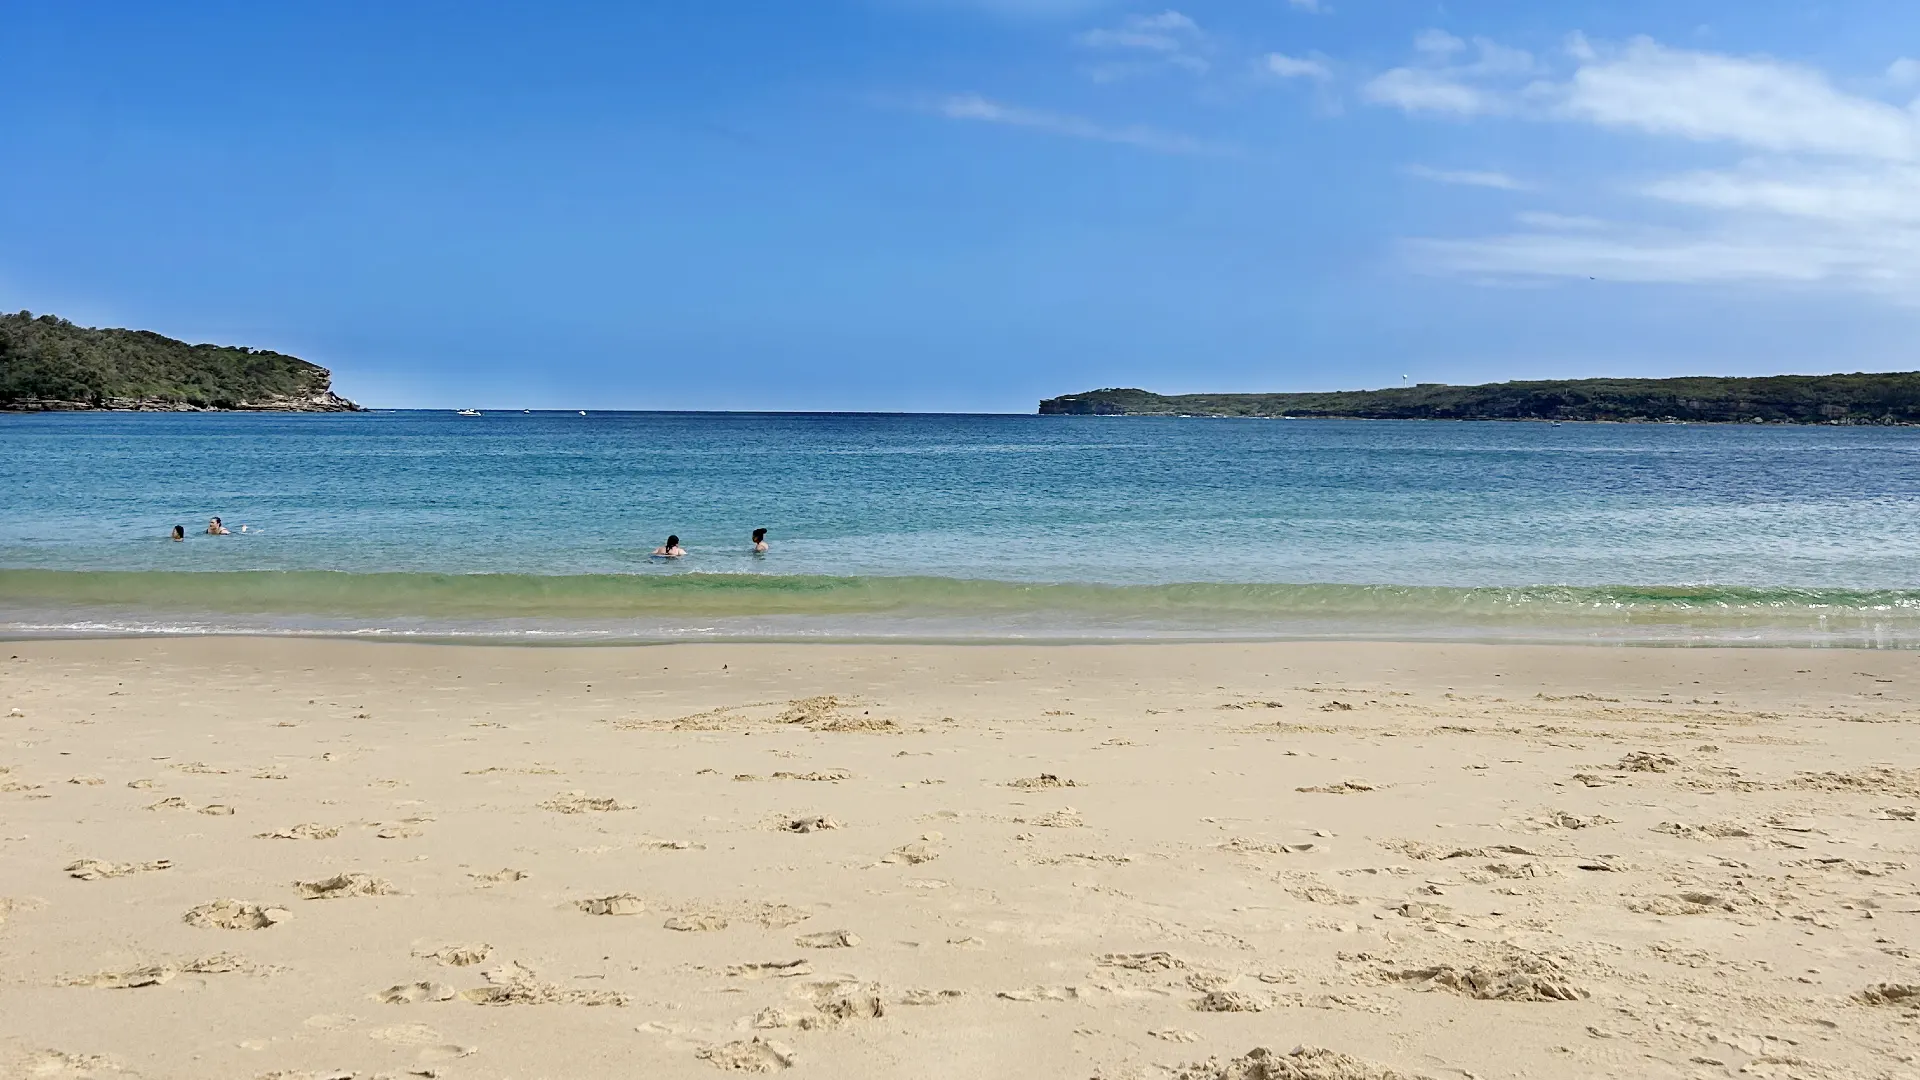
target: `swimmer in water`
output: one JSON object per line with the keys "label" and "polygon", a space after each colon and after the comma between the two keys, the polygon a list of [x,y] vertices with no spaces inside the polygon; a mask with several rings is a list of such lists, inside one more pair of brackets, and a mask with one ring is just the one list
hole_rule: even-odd
{"label": "swimmer in water", "polygon": [[211,518],[208,526],[206,530],[206,535],[230,535],[230,530],[223,525],[221,519],[217,516]]}
{"label": "swimmer in water", "polygon": [[174,525],[171,530],[170,539],[177,542],[185,540],[185,531],[183,526],[179,525]]}
{"label": "swimmer in water", "polygon": [[769,550],[765,539],[767,528],[758,528],[753,531],[751,536],[754,554],[765,554]]}
{"label": "swimmer in water", "polygon": [[653,557],[672,558],[678,558],[686,555],[685,549],[680,546],[678,535],[670,535],[662,546],[656,549],[651,553]]}

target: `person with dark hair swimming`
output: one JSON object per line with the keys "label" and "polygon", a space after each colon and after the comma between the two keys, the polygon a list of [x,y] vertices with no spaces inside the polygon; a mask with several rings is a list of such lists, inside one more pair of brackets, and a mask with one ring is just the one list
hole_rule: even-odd
{"label": "person with dark hair swimming", "polygon": [[185,534],[184,526],[178,525],[174,525],[171,530],[170,539],[177,542],[184,540]]}
{"label": "person with dark hair swimming", "polygon": [[754,554],[766,554],[769,549],[765,539],[768,530],[764,528],[755,528],[751,535]]}
{"label": "person with dark hair swimming", "polygon": [[662,546],[654,550],[651,555],[658,558],[678,558],[686,555],[686,551],[680,545],[680,541],[678,535],[670,535]]}
{"label": "person with dark hair swimming", "polygon": [[231,535],[230,530],[223,525],[221,518],[216,516],[211,518],[206,533],[208,535]]}

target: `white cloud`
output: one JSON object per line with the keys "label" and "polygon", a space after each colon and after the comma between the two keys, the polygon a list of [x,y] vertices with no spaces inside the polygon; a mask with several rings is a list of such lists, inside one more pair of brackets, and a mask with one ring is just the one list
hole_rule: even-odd
{"label": "white cloud", "polygon": [[1217,154],[1227,152],[1225,148],[1183,135],[1142,126],[1111,127],[1081,117],[995,102],[976,94],[948,96],[935,104],[934,112],[949,119],[1000,124],[1078,139],[1119,144],[1164,154]]}
{"label": "white cloud", "polygon": [[1198,25],[1189,17],[1174,11],[1167,11],[1160,14],[1147,16],[1137,15],[1127,17],[1117,28],[1087,30],[1076,37],[1079,43],[1090,48],[1117,49],[1140,49],[1157,52],[1171,53],[1183,51],[1200,33]]}
{"label": "white cloud", "polygon": [[1564,88],[1561,108],[1571,117],[1610,127],[1626,128],[1702,141],[1731,141],[1775,152],[1804,152],[1902,160],[1920,158],[1920,125],[1912,114],[1886,103],[1841,92],[1815,69],[1768,59],[1753,59],[1667,48],[1642,37],[1616,53],[1582,62]]}
{"label": "white cloud", "polygon": [[1296,57],[1274,51],[1265,57],[1264,66],[1269,73],[1284,78],[1306,78],[1324,82],[1333,79],[1333,72],[1329,63],[1322,57]]}
{"label": "white cloud", "polygon": [[1097,79],[1108,80],[1146,72],[1163,67],[1174,67],[1197,73],[1205,73],[1211,66],[1204,54],[1208,43],[1206,35],[1193,19],[1177,11],[1167,10],[1158,14],[1127,16],[1118,26],[1088,30],[1076,35],[1075,40],[1082,48],[1133,58],[1094,67],[1092,73]]}
{"label": "white cloud", "polygon": [[1331,10],[1320,0],[1289,0],[1290,5],[1297,10],[1310,13],[1321,13]]}
{"label": "white cloud", "polygon": [[1415,50],[1421,55],[1418,63],[1388,70],[1362,86],[1362,96],[1373,103],[1397,107],[1410,113],[1431,112],[1467,116],[1512,112],[1518,103],[1506,88],[1489,84],[1500,78],[1529,74],[1537,69],[1532,54],[1477,37],[1471,44],[1475,59],[1462,63],[1458,58],[1469,49],[1468,42],[1441,30],[1426,30],[1415,38]]}
{"label": "white cloud", "polygon": [[1501,95],[1472,86],[1444,71],[1405,67],[1389,70],[1366,83],[1361,90],[1363,98],[1374,103],[1393,106],[1408,112],[1432,112],[1468,116],[1508,111],[1507,103]]}
{"label": "white cloud", "polygon": [[1814,167],[1755,161],[1732,170],[1701,170],[1656,181],[1642,188],[1643,194],[1666,201],[1728,212],[1759,212],[1865,228],[1920,224],[1920,168],[1906,165],[1850,165]]}
{"label": "white cloud", "polygon": [[1897,87],[1908,87],[1920,85],[1920,60],[1903,57],[1892,62],[1885,73],[1887,81]]}
{"label": "white cloud", "polygon": [[[1744,149],[1749,159],[1628,184],[1623,190],[1661,208],[1660,226],[1545,213],[1520,213],[1517,230],[1494,236],[1410,240],[1407,253],[1422,270],[1486,278],[1565,278],[1680,283],[1790,283],[1853,289],[1920,306],[1920,107],[1911,110],[1838,87],[1823,71],[1782,60],[1670,48],[1645,37],[1614,46],[1571,37],[1565,54],[1571,69],[1557,78],[1545,75],[1530,55],[1485,41],[1468,42],[1432,30],[1415,42],[1416,60],[1378,76],[1362,90],[1368,100],[1409,112],[1464,117],[1502,115]],[[1880,79],[1854,85],[1896,86],[1920,78],[1920,62],[1898,61]]]}
{"label": "white cloud", "polygon": [[1601,280],[1668,284],[1763,283],[1835,284],[1883,293],[1900,300],[1914,301],[1914,286],[1920,282],[1920,247],[1914,234],[1821,238],[1802,232],[1735,228],[1708,232],[1638,228],[1598,232],[1535,232],[1457,240],[1413,240],[1407,248],[1417,267],[1432,272],[1499,277],[1597,278]]}
{"label": "white cloud", "polygon": [[1490,188],[1510,191],[1527,190],[1528,185],[1503,172],[1496,171],[1452,170],[1440,169],[1418,164],[1408,166],[1403,170],[1409,175],[1439,183]]}
{"label": "white cloud", "polygon": [[1416,36],[1414,44],[1417,51],[1430,56],[1443,57],[1452,55],[1464,49],[1466,45],[1464,40],[1443,30],[1435,29],[1427,29]]}

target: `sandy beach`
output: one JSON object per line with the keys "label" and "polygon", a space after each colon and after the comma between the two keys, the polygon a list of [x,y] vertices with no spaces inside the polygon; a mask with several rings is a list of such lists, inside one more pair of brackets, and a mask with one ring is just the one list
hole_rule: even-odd
{"label": "sandy beach", "polygon": [[1295,643],[1059,647],[706,645],[555,649],[251,639],[10,642],[0,651],[0,1075],[35,1077],[705,1077],[733,1069],[816,1077],[1382,1078],[1395,1077],[1899,1077],[1920,1074],[1920,657],[1908,652]]}

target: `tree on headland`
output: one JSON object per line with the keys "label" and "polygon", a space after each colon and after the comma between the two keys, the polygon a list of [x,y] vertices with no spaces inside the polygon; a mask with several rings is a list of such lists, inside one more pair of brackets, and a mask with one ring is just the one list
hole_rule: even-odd
{"label": "tree on headland", "polygon": [[82,409],[93,408],[348,411],[358,407],[331,392],[329,370],[281,352],[205,344],[193,345],[148,331],[80,327],[66,319],[24,311],[0,317],[0,409]]}

